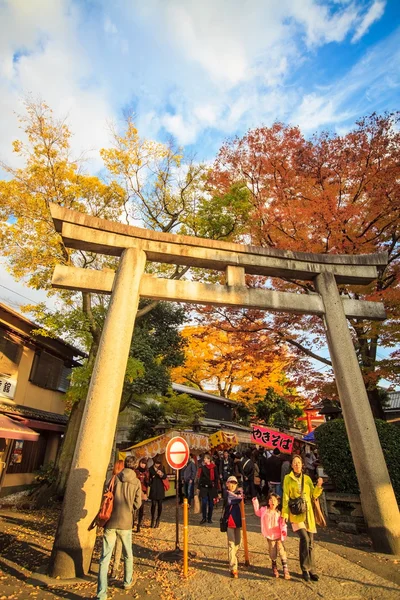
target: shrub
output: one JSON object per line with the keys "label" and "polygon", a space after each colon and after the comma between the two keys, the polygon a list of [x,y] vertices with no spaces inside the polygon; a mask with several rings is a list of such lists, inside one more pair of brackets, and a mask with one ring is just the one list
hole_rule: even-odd
{"label": "shrub", "polygon": [[[334,484],[337,492],[358,494],[360,493],[345,426],[343,419],[337,419],[319,426],[315,431],[315,437],[322,465]],[[381,420],[375,420],[379,437],[397,501],[400,502],[400,430],[397,426]]]}
{"label": "shrub", "polygon": [[37,471],[33,471],[35,476],[34,481],[37,483],[45,483],[49,485],[53,484],[57,480],[57,475],[54,462],[51,461],[45,465],[41,465]]}

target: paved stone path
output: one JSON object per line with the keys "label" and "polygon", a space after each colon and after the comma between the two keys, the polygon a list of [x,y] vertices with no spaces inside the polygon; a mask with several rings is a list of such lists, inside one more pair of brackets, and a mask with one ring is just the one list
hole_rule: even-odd
{"label": "paved stone path", "polygon": [[[196,552],[196,558],[191,560],[189,578],[183,581],[180,565],[161,562],[158,558],[158,552],[175,548],[174,504],[169,500],[164,507],[164,521],[159,529],[144,528],[140,534],[134,536],[135,569],[138,573],[138,581],[133,591],[125,592],[115,585],[110,586],[110,597],[116,600],[139,598],[170,600],[226,600],[228,595],[238,600],[298,600],[316,598],[331,600],[394,600],[400,597],[400,575],[396,558],[374,554],[367,546],[363,549],[343,545],[342,541],[326,532],[320,536],[324,539],[316,544],[317,566],[322,579],[316,583],[307,583],[302,580],[298,562],[298,540],[293,534],[289,535],[286,545],[292,580],[272,579],[266,543],[259,532],[259,519],[252,514],[251,506],[247,506],[251,567],[243,567],[244,556],[241,551],[239,580],[231,580],[228,570],[226,536],[218,531],[219,511],[215,514],[215,523],[210,526],[199,526],[199,515],[190,514],[190,550]],[[76,600],[95,597],[95,576],[74,586],[68,586],[59,581],[60,587],[40,588],[35,578],[35,569],[46,565],[51,547],[57,515],[57,511],[22,511],[1,510],[0,515],[0,600],[29,599],[48,600],[56,598]],[[97,571],[98,554],[101,541],[99,536],[94,555],[93,570]],[[346,536],[350,543],[354,536]]]}

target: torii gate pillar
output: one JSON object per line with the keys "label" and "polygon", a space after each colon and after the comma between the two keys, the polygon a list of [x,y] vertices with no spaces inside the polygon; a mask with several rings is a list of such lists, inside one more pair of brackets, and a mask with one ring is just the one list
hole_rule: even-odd
{"label": "torii gate pillar", "polygon": [[89,571],[96,530],[87,531],[99,508],[102,494],[102,483],[109,461],[117,422],[124,379],[138,306],[140,281],[146,264],[146,256],[144,252],[135,248],[128,248],[122,253],[117,274],[114,281],[110,304],[105,322],[89,388],[81,427],[67,484],[60,518],[50,561],[49,573],[52,577],[71,578],[83,575]]}
{"label": "torii gate pillar", "polygon": [[324,318],[327,334],[327,340],[349,441],[360,489],[362,507],[373,543],[375,551],[393,554],[400,554],[400,524],[398,508],[370,407],[368,398],[351,337],[334,275],[330,273],[321,273],[315,279],[316,287],[323,300],[325,308]]}

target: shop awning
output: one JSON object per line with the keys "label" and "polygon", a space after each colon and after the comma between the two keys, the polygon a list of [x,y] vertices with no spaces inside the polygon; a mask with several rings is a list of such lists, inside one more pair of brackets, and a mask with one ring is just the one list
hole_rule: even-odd
{"label": "shop awning", "polygon": [[208,436],[191,432],[183,431],[170,431],[162,435],[147,439],[119,452],[119,458],[124,459],[128,452],[132,454],[137,458],[153,458],[153,457],[164,453],[168,442],[172,437],[179,436],[184,437],[189,446],[190,450],[198,450],[206,453],[209,449]]}
{"label": "shop awning", "polygon": [[130,451],[141,447],[154,441],[159,439],[163,437],[163,433],[162,435],[157,436],[150,438],[149,438],[138,443],[125,449],[124,448],[124,452]]}
{"label": "shop awning", "polygon": [[12,418],[8,416],[0,414],[0,438],[19,440],[34,441],[34,442],[38,441],[40,434],[31,429],[25,425],[25,420],[23,419]]}

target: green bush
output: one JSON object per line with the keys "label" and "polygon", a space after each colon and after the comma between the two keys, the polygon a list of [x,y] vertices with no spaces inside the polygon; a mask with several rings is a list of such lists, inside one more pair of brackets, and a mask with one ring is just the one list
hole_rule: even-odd
{"label": "green bush", "polygon": [[[359,494],[359,488],[344,422],[341,418],[326,423],[318,427],[315,431],[315,437],[318,448],[320,459],[325,471],[330,477],[338,492]],[[400,502],[400,430],[397,426],[381,420],[375,420],[377,429],[397,501]]]}

